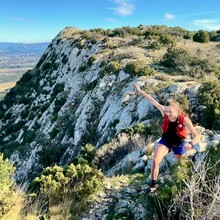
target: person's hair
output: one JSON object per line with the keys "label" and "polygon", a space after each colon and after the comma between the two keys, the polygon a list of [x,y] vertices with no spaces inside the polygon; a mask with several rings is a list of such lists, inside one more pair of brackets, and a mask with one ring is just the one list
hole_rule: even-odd
{"label": "person's hair", "polygon": [[176,101],[172,99],[168,99],[165,104],[165,106],[171,106],[176,108],[179,112],[179,114],[183,112],[179,103],[179,102]]}

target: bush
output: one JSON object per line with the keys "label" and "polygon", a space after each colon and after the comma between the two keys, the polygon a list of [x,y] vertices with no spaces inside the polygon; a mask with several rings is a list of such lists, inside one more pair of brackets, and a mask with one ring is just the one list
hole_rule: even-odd
{"label": "bush", "polygon": [[173,47],[176,46],[176,38],[168,34],[164,34],[160,36],[159,41],[162,45],[169,47]]}
{"label": "bush", "polygon": [[96,153],[96,149],[93,145],[89,144],[86,144],[85,146],[81,148],[80,156],[84,159],[88,161],[89,165],[90,163],[91,165],[94,158]]}
{"label": "bush", "polygon": [[[44,145],[43,145],[44,147],[45,148],[38,152],[39,159],[39,163],[42,164],[43,167],[45,167],[49,166],[54,165],[54,164],[59,162],[61,157],[62,157],[67,148],[68,147],[64,144],[51,143],[48,139],[47,141],[42,141]],[[53,134],[55,137],[55,133],[59,131],[53,131],[51,135],[51,132],[50,134],[53,138]]]}
{"label": "bush", "polygon": [[142,34],[139,28],[134,28],[128,26],[121,28],[117,28],[112,31],[113,32],[108,35],[110,37],[117,37],[115,36],[123,38],[130,36],[135,35],[137,36],[142,35]]}
{"label": "bush", "polygon": [[117,61],[113,61],[109,63],[109,64],[102,68],[100,73],[101,75],[102,76],[110,74],[118,74],[122,67],[121,67],[120,63],[116,62]]}
{"label": "bush", "polygon": [[189,180],[191,177],[190,169],[192,164],[186,158],[182,158],[179,163],[172,166],[171,169],[171,176],[168,178],[164,178],[163,181],[163,187],[159,187],[158,190],[158,194],[157,199],[156,199],[150,195],[146,197],[147,203],[148,215],[154,217],[148,219],[164,219],[164,216],[166,216],[166,219],[183,219],[179,207],[174,207],[175,198],[176,198],[179,193],[183,191],[186,187],[184,183],[184,182]]}
{"label": "bush", "polygon": [[138,123],[135,125],[121,130],[121,133],[125,133],[129,135],[131,137],[132,137],[136,134],[140,134],[142,136],[155,136],[157,139],[161,134],[161,130],[160,126],[153,122],[154,123],[151,123],[147,125],[141,124],[143,123]]}
{"label": "bush", "polygon": [[15,170],[15,169],[12,164],[8,159],[3,159],[3,154],[0,154],[0,217],[1,217],[10,210],[10,209],[14,204],[12,200],[12,196],[14,192],[14,183],[11,177],[13,174]]}
{"label": "bush", "polygon": [[87,68],[87,64],[83,63],[79,66],[79,67],[78,71],[81,72],[85,71]]}
{"label": "bush", "polygon": [[188,54],[187,50],[186,50],[179,48],[168,48],[167,52],[163,57],[163,58],[160,63],[161,64],[166,67],[171,68],[182,71],[181,67],[186,65],[191,59],[190,55]]}
{"label": "bush", "polygon": [[220,178],[219,174],[220,164],[219,156],[220,148],[220,144],[210,147],[205,157],[200,159],[199,163],[196,163],[192,168],[192,174],[190,178],[184,180],[184,188],[175,196],[174,201],[173,207],[180,211],[178,219],[219,219],[220,213],[219,215],[220,206],[219,202],[220,198],[219,190]]}
{"label": "bush", "polygon": [[184,40],[185,39],[192,39],[193,34],[188,31],[183,35]]}
{"label": "bush", "polygon": [[50,204],[56,204],[64,201],[65,198],[70,197],[76,202],[80,201],[85,200],[92,194],[98,191],[100,187],[103,178],[103,174],[97,169],[93,168],[86,164],[80,164],[75,165],[71,164],[65,167],[61,167],[56,165],[52,167],[48,167],[44,169],[40,176],[35,178],[31,185],[33,190],[37,192],[38,194],[42,194],[46,195],[48,200]]}
{"label": "bush", "polygon": [[220,76],[220,71],[216,64],[212,64],[210,60],[204,59],[199,59],[201,58],[191,56],[186,50],[179,48],[168,48],[167,52],[163,57],[163,58],[160,62],[160,64],[168,68],[170,68],[179,72],[183,72],[187,75],[191,76],[192,77],[204,77],[205,74],[215,74],[217,77]]}
{"label": "bush", "polygon": [[145,64],[141,61],[135,61],[127,63],[124,70],[128,73],[134,76],[143,76],[154,75],[155,73],[155,71],[148,66],[144,65]]}
{"label": "bush", "polygon": [[147,45],[147,49],[149,49],[160,50],[163,46],[160,42],[156,40],[156,41],[151,42]]}
{"label": "bush", "polygon": [[52,128],[54,129],[50,132],[50,135],[51,139],[54,139],[60,131],[60,130],[56,128]]}
{"label": "bush", "polygon": [[54,87],[53,91],[51,95],[51,99],[54,99],[57,95],[58,94],[64,91],[65,84],[63,83],[57,83]]}
{"label": "bush", "polygon": [[203,30],[199,30],[193,37],[193,41],[196,42],[202,43],[206,43],[210,41],[210,36],[208,32]]}
{"label": "bush", "polygon": [[97,56],[96,55],[92,55],[91,58],[90,56],[87,62],[88,67],[89,66],[93,66],[92,65],[97,58]]}
{"label": "bush", "polygon": [[55,104],[53,114],[53,120],[55,121],[57,119],[57,115],[60,110],[64,104],[65,104],[67,99],[65,95],[66,94],[62,94],[62,96],[56,98],[54,104]]}
{"label": "bush", "polygon": [[217,42],[219,42],[220,40],[220,34],[215,33],[217,34],[210,36],[210,41]]}
{"label": "bush", "polygon": [[220,88],[220,82],[216,80],[216,81],[211,82],[207,82],[202,85],[199,91],[199,96],[198,96],[200,104],[206,106],[206,109],[203,110],[203,116],[201,120],[201,124],[205,127],[209,129],[215,129],[219,130],[220,128],[220,98],[219,94]]}

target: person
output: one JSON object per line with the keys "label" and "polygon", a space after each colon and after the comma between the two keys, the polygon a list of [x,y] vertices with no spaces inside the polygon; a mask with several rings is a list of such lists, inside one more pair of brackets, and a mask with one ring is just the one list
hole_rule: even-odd
{"label": "person", "polygon": [[[159,165],[162,160],[167,153],[172,150],[178,162],[182,156],[186,155],[186,152],[192,148],[193,146],[199,142],[200,136],[193,125],[191,121],[182,111],[178,102],[172,99],[168,99],[165,105],[162,105],[149,95],[142,90],[139,85],[135,84],[134,86],[139,93],[141,94],[158,109],[161,113],[163,117],[162,130],[163,131],[162,136],[157,145],[154,153],[151,170],[151,182],[149,187],[146,192],[154,193],[157,189],[158,185],[157,183],[157,179],[159,172]],[[192,140],[186,143],[187,134],[192,133]]]}

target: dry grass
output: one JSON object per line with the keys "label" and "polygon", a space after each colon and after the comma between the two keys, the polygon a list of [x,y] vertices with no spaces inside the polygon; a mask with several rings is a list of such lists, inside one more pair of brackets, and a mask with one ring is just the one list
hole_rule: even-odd
{"label": "dry grass", "polygon": [[24,194],[20,191],[19,190],[15,192],[12,197],[14,204],[14,205],[7,214],[2,217],[1,220],[20,220],[22,219],[21,215],[21,211],[24,203]]}
{"label": "dry grass", "polygon": [[192,55],[201,59],[207,59],[213,62],[214,63],[219,64],[220,61],[219,56],[220,49],[216,46],[220,43],[218,42],[200,43],[194,42],[191,40],[183,40],[179,42],[178,41],[177,47],[179,47],[187,50]]}
{"label": "dry grass", "polygon": [[73,201],[70,200],[68,201],[64,201],[66,202],[56,205],[52,206],[49,208],[49,212],[48,215],[52,218],[50,219],[57,220],[69,220],[73,219],[72,215],[70,213],[71,202]]}

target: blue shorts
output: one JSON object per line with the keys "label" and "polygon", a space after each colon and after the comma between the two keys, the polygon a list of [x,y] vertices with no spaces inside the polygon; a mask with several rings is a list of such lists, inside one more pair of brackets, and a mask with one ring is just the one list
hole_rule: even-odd
{"label": "blue shorts", "polygon": [[163,145],[167,147],[169,150],[170,152],[171,150],[175,153],[173,154],[180,155],[185,154],[187,152],[184,148],[184,146],[186,143],[185,141],[178,146],[170,145],[172,144],[167,144],[165,140],[164,140],[162,137],[158,143]]}

